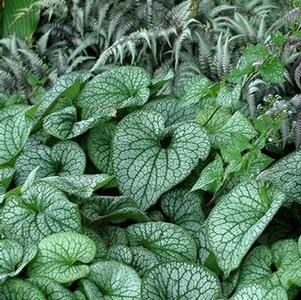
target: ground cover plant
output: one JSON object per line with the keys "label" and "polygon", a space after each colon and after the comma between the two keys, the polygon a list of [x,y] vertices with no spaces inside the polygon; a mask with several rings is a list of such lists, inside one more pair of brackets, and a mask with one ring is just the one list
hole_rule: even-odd
{"label": "ground cover plant", "polygon": [[1,30],[0,89],[0,300],[94,300],[98,299],[185,300],[249,300],[299,299],[301,287],[301,143],[300,66],[301,22],[300,3],[271,1],[102,1],[49,1],[19,1],[15,14],[13,0],[8,7],[5,0],[1,13],[6,27]]}

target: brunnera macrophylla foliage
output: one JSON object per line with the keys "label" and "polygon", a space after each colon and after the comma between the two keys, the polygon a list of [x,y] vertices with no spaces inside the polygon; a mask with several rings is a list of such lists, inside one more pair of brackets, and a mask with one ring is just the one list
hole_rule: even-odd
{"label": "brunnera macrophylla foliage", "polygon": [[[72,73],[62,76],[54,87],[30,105],[9,100],[0,109],[0,299],[22,300],[35,299],[85,299],[140,300],[178,299],[182,300],[293,299],[301,288],[301,240],[296,232],[287,225],[279,226],[283,210],[300,203],[301,150],[297,150],[278,160],[267,149],[268,140],[279,130],[279,120],[266,114],[254,120],[244,111],[245,103],[242,94],[243,85],[235,76],[253,76],[253,54],[247,54],[243,64],[225,81],[217,85],[198,75],[184,86],[185,95],[180,99],[172,95],[159,94],[159,88],[165,81],[153,83],[150,74],[140,67],[117,67],[94,77],[87,74]],[[274,67],[268,58],[260,71],[265,78],[280,82],[280,72],[272,74]],[[301,224],[299,215],[294,224]]]}

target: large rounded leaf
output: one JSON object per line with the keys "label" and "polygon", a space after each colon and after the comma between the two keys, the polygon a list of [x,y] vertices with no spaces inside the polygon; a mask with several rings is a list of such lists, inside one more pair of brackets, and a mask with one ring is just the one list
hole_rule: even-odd
{"label": "large rounded leaf", "polygon": [[150,76],[142,68],[125,66],[123,67],[118,67],[97,76],[86,85],[77,102],[77,103],[81,108],[96,107],[104,107],[111,106],[118,109],[126,107],[143,105],[149,99],[150,92],[148,87],[150,83]]}
{"label": "large rounded leaf", "polygon": [[96,252],[96,246],[92,240],[84,235],[74,232],[64,232],[50,235],[41,241],[39,245],[39,250],[36,257],[29,266],[29,272],[30,276],[39,276],[42,274],[60,283],[68,283],[87,276],[89,272],[89,268],[86,264],[93,260]]}
{"label": "large rounded leaf", "polygon": [[37,252],[37,246],[31,246],[25,247],[17,241],[8,239],[4,239],[0,241],[0,282],[8,277],[13,277],[20,273],[25,266],[33,259]]}
{"label": "large rounded leaf", "polygon": [[36,287],[30,283],[22,280],[20,279],[10,279],[0,286],[0,300],[46,300],[46,298],[40,290]]}
{"label": "large rounded leaf", "polygon": [[78,206],[68,201],[64,194],[46,184],[41,183],[28,190],[23,196],[18,196],[12,195],[6,202],[1,212],[1,224],[6,237],[15,239],[23,243],[29,244],[32,242],[37,242],[46,236],[55,232],[68,231],[72,230],[77,231],[81,228]]}
{"label": "large rounded leaf", "polygon": [[169,299],[192,300],[211,300],[218,299],[221,294],[220,286],[217,277],[210,271],[202,267],[181,262],[172,262],[156,266],[147,273],[143,279],[142,284],[142,298],[145,300],[164,300]]}
{"label": "large rounded leaf", "polygon": [[179,226],[173,224],[161,222],[149,222],[142,224],[137,224],[133,225],[128,228],[128,234],[131,246],[142,246],[156,254],[162,262],[175,260],[182,261],[196,261],[197,252],[196,245],[192,237],[183,229]]}
{"label": "large rounded leaf", "polygon": [[86,166],[86,158],[82,149],[74,142],[61,142],[50,148],[46,146],[42,145],[27,148],[21,156],[16,160],[16,180],[19,185],[24,183],[30,172],[38,166],[37,177],[40,178],[51,176],[79,176],[83,174]]}
{"label": "large rounded leaf", "polygon": [[84,290],[86,295],[89,300],[101,299],[120,300],[139,300],[141,291],[141,281],[139,277],[135,271],[131,268],[119,262],[113,261],[103,261],[95,264],[91,266],[91,270],[88,279],[82,281]]}
{"label": "large rounded leaf", "polygon": [[153,205],[161,195],[187,177],[192,170],[198,163],[199,159],[205,159],[209,152],[210,147],[209,140],[207,133],[194,123],[179,123],[172,127],[165,128],[164,123],[165,121],[162,115],[156,112],[148,111],[143,111],[134,113],[129,115],[119,123],[113,141],[113,166],[122,191],[130,196],[137,202],[141,209],[146,209]]}
{"label": "large rounded leaf", "polygon": [[272,188],[267,189],[266,185],[252,181],[239,185],[223,197],[220,200],[211,212],[207,220],[208,236],[211,247],[217,258],[218,264],[227,276],[230,272],[238,267],[241,261],[252,245],[272,219],[285,200],[286,198],[284,194]]}

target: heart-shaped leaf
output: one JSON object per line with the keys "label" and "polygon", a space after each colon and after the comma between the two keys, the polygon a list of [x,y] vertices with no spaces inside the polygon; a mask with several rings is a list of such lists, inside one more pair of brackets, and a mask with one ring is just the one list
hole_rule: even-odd
{"label": "heart-shaped leaf", "polygon": [[74,142],[69,141],[67,142],[61,142],[50,148],[43,145],[35,146],[27,148],[21,156],[16,160],[16,181],[18,185],[23,184],[32,170],[39,166],[37,173],[37,178],[41,178],[51,176],[79,176],[83,174],[86,166],[86,159],[85,154],[81,148]]}
{"label": "heart-shaped leaf", "polygon": [[4,280],[9,277],[17,276],[27,264],[33,259],[37,252],[37,247],[33,246],[25,247],[15,240],[5,239],[0,240],[0,282]]}
{"label": "heart-shaped leaf", "polygon": [[187,177],[192,170],[198,163],[199,159],[205,159],[209,152],[210,146],[208,136],[206,132],[194,123],[180,123],[174,126],[166,128],[164,125],[165,121],[162,115],[156,112],[148,111],[141,111],[129,115],[119,123],[113,141],[113,165],[121,190],[125,193],[130,195],[138,204],[141,209],[145,210],[155,203],[162,194]]}
{"label": "heart-shaped leaf", "polygon": [[94,259],[96,251],[96,247],[93,241],[84,235],[74,232],[59,232],[51,235],[43,239],[40,243],[38,253],[34,260],[31,263],[29,267],[29,273],[31,277],[43,275],[60,283],[69,283],[88,275],[90,270],[87,264]]}
{"label": "heart-shaped leaf", "polygon": [[68,201],[64,194],[52,187],[44,183],[40,183],[30,189],[21,196],[13,195],[7,199],[1,212],[1,224],[5,237],[15,239],[23,243],[30,244],[33,242],[38,242],[43,238],[48,235],[55,232],[66,231],[72,230],[77,231],[81,229],[80,218],[78,206]]}

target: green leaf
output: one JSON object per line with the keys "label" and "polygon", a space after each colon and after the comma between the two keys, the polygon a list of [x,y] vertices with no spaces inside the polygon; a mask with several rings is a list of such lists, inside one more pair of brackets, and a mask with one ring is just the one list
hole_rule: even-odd
{"label": "green leaf", "polygon": [[79,197],[86,198],[91,197],[94,191],[101,188],[105,186],[110,182],[111,182],[114,177],[106,174],[85,174],[87,175],[75,176],[66,176],[62,177],[58,176],[47,177],[40,180],[70,195],[75,195]]}
{"label": "green leaf", "polygon": [[207,97],[207,93],[209,88],[212,84],[210,80],[203,76],[198,76],[194,78],[193,78],[189,84],[189,88],[186,88],[186,90],[181,100],[185,105],[189,105],[197,103],[203,100]]}
{"label": "green leaf", "polygon": [[288,300],[288,298],[286,292],[281,287],[268,289],[260,285],[252,284],[254,285],[247,286],[241,289],[230,298],[230,300],[277,300]]}
{"label": "green leaf", "polygon": [[39,289],[28,282],[20,279],[10,279],[0,286],[0,299],[3,300],[46,300],[45,296],[43,294]]}
{"label": "green leaf", "polygon": [[43,238],[48,235],[55,232],[75,230],[78,231],[81,227],[78,206],[68,201],[64,194],[49,185],[40,183],[36,185],[21,196],[12,195],[12,196],[8,198],[1,211],[1,224],[4,234],[7,238],[11,238],[30,245],[33,242],[38,242]]}
{"label": "green leaf", "polygon": [[127,220],[131,220],[141,222],[149,221],[149,219],[144,212],[138,209],[137,205],[134,201],[129,198],[125,196],[118,197],[102,196],[95,196],[85,200],[82,207],[82,212],[85,218],[90,222],[100,224],[105,224],[110,222],[114,223],[118,223],[123,222]]}
{"label": "green leaf", "polygon": [[128,238],[126,229],[122,228],[123,227],[111,226],[105,226],[100,228],[102,229],[98,231],[101,236],[103,239],[107,247],[110,247],[116,245],[128,245]]}
{"label": "green leaf", "polygon": [[118,109],[135,106],[141,106],[148,100],[150,93],[148,86],[150,85],[150,76],[142,68],[136,67],[124,66],[122,67],[116,67],[113,69],[97,76],[86,85],[77,101],[77,105],[82,108],[93,107],[106,107],[111,106]]}
{"label": "green leaf", "polygon": [[208,218],[207,223],[208,238],[219,265],[224,272],[226,276],[240,265],[241,261],[252,245],[272,219],[275,214],[286,199],[285,195],[270,187],[266,193],[262,193],[266,188],[263,184],[251,181],[239,185],[224,196],[220,200],[211,212]]}
{"label": "green leaf", "polygon": [[25,247],[15,240],[6,239],[2,239],[0,242],[0,282],[4,280],[9,277],[13,277],[19,274],[29,262],[33,259],[37,252],[37,247],[33,246]]}
{"label": "green leaf", "polygon": [[220,185],[222,181],[224,172],[223,163],[222,159],[221,159],[220,155],[217,154],[214,160],[210,163],[203,169],[199,178],[193,187],[191,191],[202,190],[214,193]]}
{"label": "green leaf", "polygon": [[102,125],[92,129],[88,135],[87,144],[87,148],[89,157],[93,163],[99,171],[111,174],[113,173],[112,148],[112,141],[115,131],[116,126],[112,123],[104,123]]}
{"label": "green leaf", "polygon": [[172,262],[159,265],[151,269],[144,277],[142,283],[142,299],[147,300],[174,299],[191,300],[205,299],[203,300],[218,299],[221,295],[221,291],[218,279],[214,274],[205,268],[196,265],[180,262]]}
{"label": "green leaf", "polygon": [[278,84],[283,83],[285,79],[284,75],[286,71],[282,63],[279,59],[275,57],[271,57],[263,64],[260,70],[260,74],[263,80],[268,83],[273,83]]}
{"label": "green leaf", "polygon": [[194,262],[196,261],[197,251],[194,239],[183,229],[179,226],[173,224],[161,222],[149,222],[147,223],[136,224],[129,227],[127,231],[131,247],[132,246],[142,246],[156,254],[159,260],[162,262],[178,260],[179,261],[189,261]]}
{"label": "green leaf", "polygon": [[286,156],[280,160],[276,162],[268,169],[259,174],[258,179],[269,182],[273,183],[277,188],[289,196],[301,202],[301,150],[298,150]]}
{"label": "green leaf", "polygon": [[113,261],[104,261],[95,264],[91,266],[91,270],[89,275],[87,279],[82,280],[83,289],[88,299],[89,300],[101,299],[122,300],[137,300],[141,299],[141,281],[139,277],[135,271],[130,267],[119,262]]}
{"label": "green leaf", "polygon": [[86,165],[86,159],[85,154],[81,148],[75,142],[67,141],[65,142],[61,142],[50,148],[43,145],[38,145],[26,148],[23,154],[16,160],[16,177],[15,179],[18,185],[23,184],[32,170],[39,166],[37,173],[37,178],[41,178],[51,176],[81,176],[84,172]]}
{"label": "green leaf", "polygon": [[222,107],[234,109],[238,107],[238,104],[240,99],[241,91],[242,87],[241,84],[237,84],[234,88],[230,88],[225,85],[221,88],[218,94],[216,101],[217,104]]}
{"label": "green leaf", "polygon": [[96,247],[93,241],[84,235],[74,232],[59,232],[51,235],[43,239],[40,243],[38,253],[34,260],[31,263],[29,267],[29,275],[33,277],[35,276],[39,277],[41,274],[60,283],[69,283],[88,275],[90,270],[87,264],[93,260],[96,252]]}
{"label": "green leaf", "polygon": [[115,115],[115,110],[107,108],[102,110],[102,114],[97,117],[92,117],[88,119],[79,121],[77,119],[77,115],[76,108],[72,106],[69,106],[61,110],[53,113],[47,116],[44,120],[44,127],[45,131],[59,139],[64,140],[71,139],[84,133],[96,125],[100,122],[109,119]]}
{"label": "green leaf", "polygon": [[166,127],[182,122],[189,122],[194,121],[195,118],[197,113],[197,106],[183,106],[179,101],[179,100],[171,98],[167,98],[165,99],[161,99],[149,102],[145,106],[146,109],[152,110],[162,114],[165,120],[165,125]]}
{"label": "green leaf", "polygon": [[31,128],[31,121],[26,115],[26,110],[22,110],[12,114],[4,115],[0,116],[0,165],[6,164],[12,161],[20,152],[24,146],[29,136]]}
{"label": "green leaf", "polygon": [[40,273],[39,277],[29,278],[28,281],[40,290],[47,298],[47,300],[74,300],[71,292],[60,284],[53,280],[42,276],[44,275]]}
{"label": "green leaf", "polygon": [[194,123],[180,123],[171,127],[165,128],[164,123],[164,118],[159,113],[148,111],[141,111],[129,115],[119,123],[113,141],[113,165],[121,190],[132,197],[138,204],[141,209],[145,210],[155,203],[160,196],[162,194],[183,180],[192,170],[198,163],[199,159],[204,159],[208,156],[210,148],[209,139],[206,131],[200,128]]}
{"label": "green leaf", "polygon": [[32,4],[38,0],[8,0],[10,1],[5,1],[1,12],[1,23],[0,36],[6,37],[15,34],[20,38],[25,39],[30,39],[35,31],[38,24],[39,18],[39,11],[38,7]]}
{"label": "green leaf", "polygon": [[214,142],[220,145],[228,144],[232,142],[231,141],[232,135],[235,135],[244,137],[249,140],[250,140],[255,137],[257,133],[250,122],[241,112],[237,111],[223,126],[219,128],[218,132],[216,132],[214,138]]}

